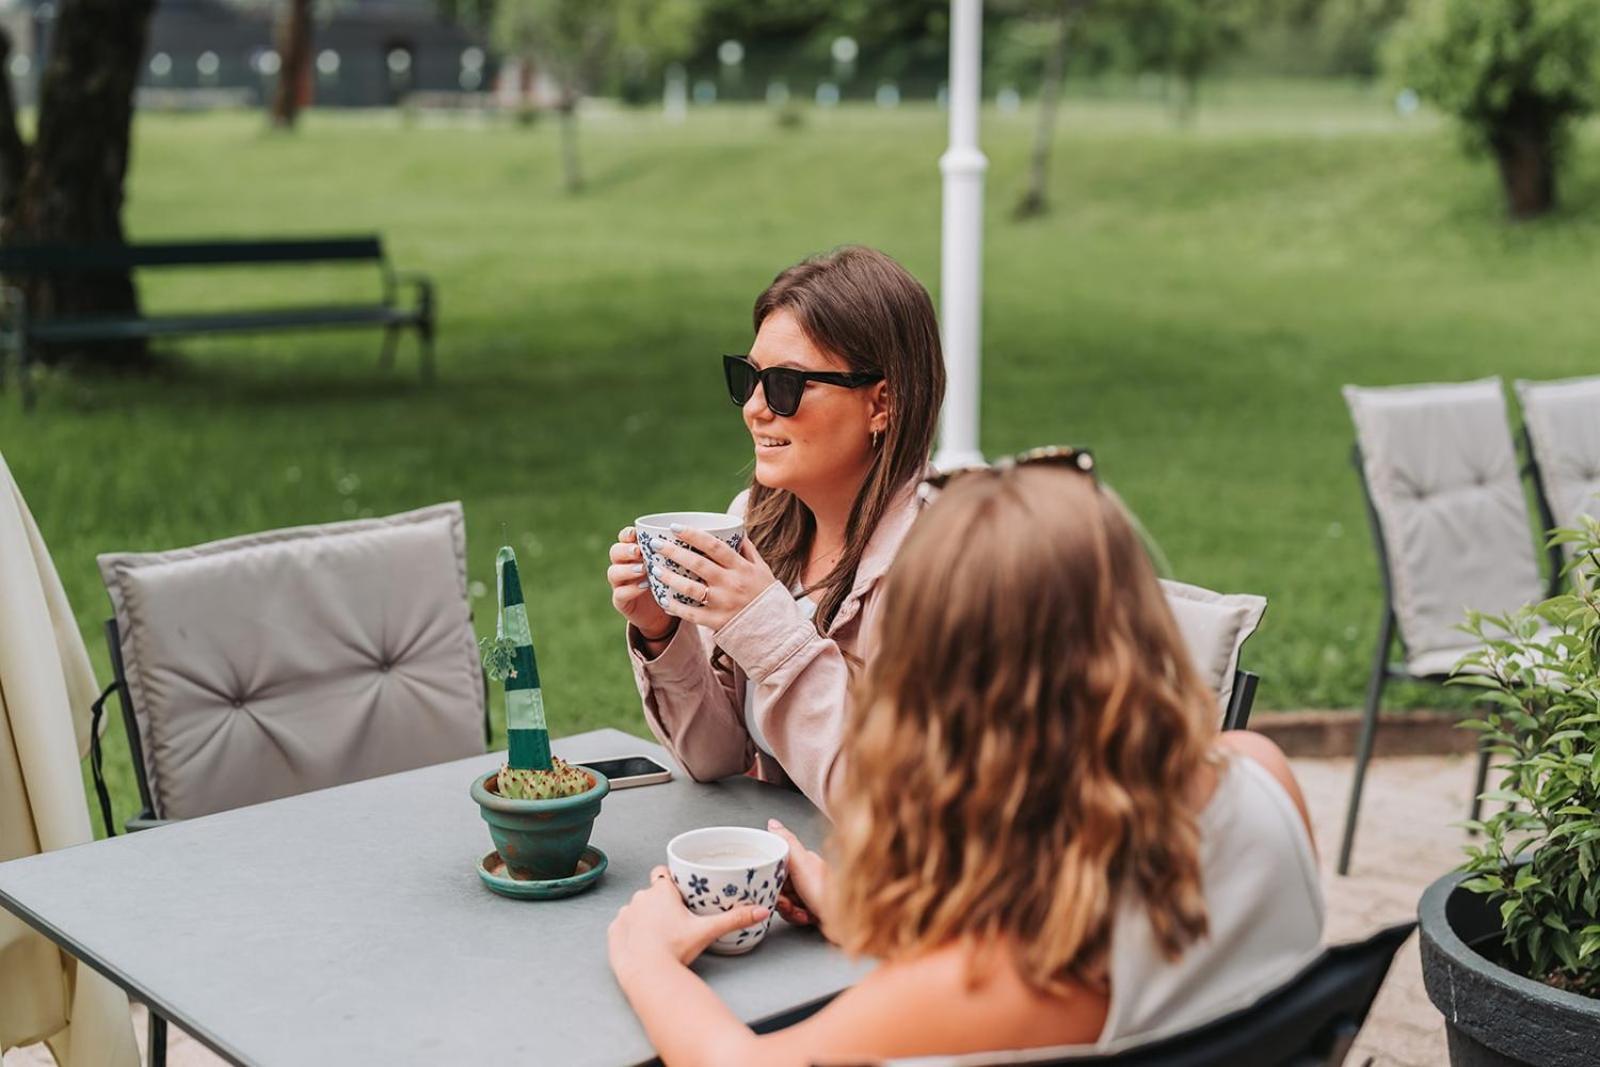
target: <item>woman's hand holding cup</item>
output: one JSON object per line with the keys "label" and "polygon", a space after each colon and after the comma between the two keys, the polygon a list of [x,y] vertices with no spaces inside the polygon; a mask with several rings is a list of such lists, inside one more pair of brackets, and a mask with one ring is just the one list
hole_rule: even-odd
{"label": "woman's hand holding cup", "polygon": [[628,526],[619,531],[617,542],[611,545],[607,578],[612,590],[612,602],[615,609],[647,640],[660,641],[670,637],[678,625],[678,621],[664,611],[651,593],[634,527]]}
{"label": "woman's hand holding cup", "polygon": [[651,552],[662,559],[669,560],[688,574],[684,574],[656,562],[652,575],[670,592],[691,602],[687,604],[675,597],[666,597],[665,613],[717,631],[776,581],[773,573],[746,536],[736,549],[706,530],[674,524],[671,538],[656,536],[650,544]]}
{"label": "woman's hand holding cup", "polygon": [[776,903],[777,914],[793,925],[816,925],[827,936],[824,918],[825,901],[829,871],[826,860],[816,852],[805,847],[791,831],[775,818],[768,822],[768,830],[783,839],[789,845],[789,862],[788,877]]}

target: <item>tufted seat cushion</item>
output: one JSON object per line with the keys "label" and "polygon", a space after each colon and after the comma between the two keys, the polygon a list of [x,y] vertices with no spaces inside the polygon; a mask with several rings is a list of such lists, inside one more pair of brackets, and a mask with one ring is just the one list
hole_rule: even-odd
{"label": "tufted seat cushion", "polygon": [[1564,527],[1578,527],[1583,516],[1600,516],[1600,376],[1544,382],[1518,381],[1514,384],[1520,401],[1533,459],[1538,465],[1542,486],[1556,525]]}
{"label": "tufted seat cushion", "polygon": [[120,627],[122,656],[156,814],[165,818],[186,818],[482,752],[482,683],[467,604],[464,519],[459,503],[448,503],[383,518],[276,530],[166,552],[102,555],[97,559]]}
{"label": "tufted seat cushion", "polygon": [[1194,585],[1163,579],[1161,583],[1179,630],[1203,679],[1219,696],[1219,704],[1225,709],[1230,699],[1243,643],[1255,632],[1267,607],[1265,597],[1248,594],[1222,594]]}
{"label": "tufted seat cushion", "polygon": [[1468,609],[1493,614],[1506,614],[1541,598],[1542,590],[1519,469],[1506,416],[1501,380],[1496,377],[1465,383],[1376,388],[1346,387],[1343,391],[1356,427],[1365,477],[1386,550],[1396,620],[1406,649],[1408,672],[1420,676],[1438,674],[1441,663],[1453,662],[1472,641],[1460,629]]}

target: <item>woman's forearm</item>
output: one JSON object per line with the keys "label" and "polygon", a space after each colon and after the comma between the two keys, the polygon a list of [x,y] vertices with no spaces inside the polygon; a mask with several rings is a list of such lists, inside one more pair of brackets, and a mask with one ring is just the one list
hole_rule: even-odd
{"label": "woman's forearm", "polygon": [[618,981],[666,1067],[728,1067],[752,1062],[757,1036],[729,1010],[704,981],[670,955],[664,954],[655,958],[635,961],[617,971]]}

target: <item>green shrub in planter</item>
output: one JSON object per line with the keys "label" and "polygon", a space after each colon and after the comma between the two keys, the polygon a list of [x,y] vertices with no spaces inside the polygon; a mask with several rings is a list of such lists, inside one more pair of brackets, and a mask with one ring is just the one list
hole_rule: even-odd
{"label": "green shrub in planter", "polygon": [[1478,687],[1489,711],[1468,726],[1482,731],[1503,762],[1499,787],[1484,794],[1486,800],[1508,805],[1472,827],[1483,832],[1482,845],[1469,846],[1465,870],[1475,875],[1463,887],[1487,897],[1499,908],[1507,965],[1539,982],[1590,996],[1600,996],[1600,814],[1600,589],[1600,525],[1589,519],[1581,530],[1557,530],[1551,541],[1570,545],[1572,562],[1566,570],[1572,590],[1506,616],[1471,615],[1466,628],[1482,641],[1482,649],[1463,659],[1457,674],[1452,683]]}

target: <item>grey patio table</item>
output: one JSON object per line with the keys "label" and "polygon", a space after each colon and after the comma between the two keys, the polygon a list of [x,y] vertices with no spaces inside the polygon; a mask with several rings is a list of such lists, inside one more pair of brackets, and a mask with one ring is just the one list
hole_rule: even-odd
{"label": "grey patio table", "polygon": [[[570,761],[646,753],[676,770],[671,783],[612,792],[605,801],[592,840],[609,855],[610,867],[596,888],[574,898],[546,902],[503,899],[480,884],[473,865],[493,847],[468,788],[473,778],[504,758],[491,754],[265,803],[0,865],[0,904],[236,1064],[430,1064],[623,1065],[650,1061],[655,1054],[612,977],[606,960],[606,926],[663,856],[670,836],[699,825],[761,825],[775,815],[813,844],[825,833],[825,821],[801,794],[742,778],[709,785],[688,781],[660,748],[613,729],[557,740],[555,751]],[[694,966],[740,1017],[754,1026],[817,1002],[858,981],[870,965],[849,960],[815,934],[776,921],[767,941],[746,957],[705,957]]]}

